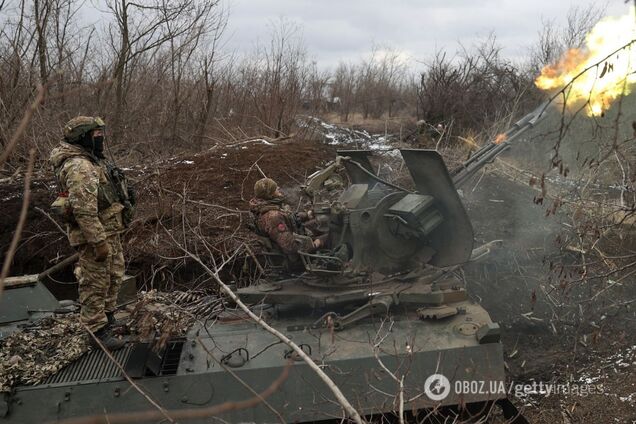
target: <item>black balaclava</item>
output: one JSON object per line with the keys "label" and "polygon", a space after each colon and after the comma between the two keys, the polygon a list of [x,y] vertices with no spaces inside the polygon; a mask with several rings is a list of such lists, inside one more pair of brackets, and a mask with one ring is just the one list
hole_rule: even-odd
{"label": "black balaclava", "polygon": [[104,147],[104,136],[100,136],[92,137],[91,132],[87,132],[80,140],[78,144],[87,150],[95,156],[100,159],[104,159],[105,157],[103,153]]}

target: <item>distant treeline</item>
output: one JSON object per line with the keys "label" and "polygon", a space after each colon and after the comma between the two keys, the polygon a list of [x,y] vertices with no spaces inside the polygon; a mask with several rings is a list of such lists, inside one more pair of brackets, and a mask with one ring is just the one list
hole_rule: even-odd
{"label": "distant treeline", "polygon": [[29,146],[39,148],[42,160],[52,144],[59,140],[63,123],[80,113],[105,117],[116,154],[138,157],[161,156],[185,149],[197,150],[225,140],[235,140],[255,135],[284,136],[293,132],[298,114],[317,115],[332,114],[347,122],[353,115],[370,118],[408,117],[461,132],[478,132],[532,105],[540,95],[533,86],[533,77],[541,66],[557,58],[566,47],[578,44],[601,13],[595,9],[572,9],[566,29],[546,21],[536,47],[529,51],[527,63],[515,64],[502,57],[494,35],[477,46],[452,54],[441,50],[419,68],[410,70],[396,50],[374,49],[373,55],[357,63],[343,62],[333,70],[324,70],[312,60],[302,41],[300,28],[283,20],[272,28],[270,42],[259,46],[249,55],[240,56],[224,50],[224,30],[230,16],[219,0],[150,0],[138,3],[128,0],[105,0],[103,10],[82,0],[0,0],[0,146],[5,146],[37,92],[39,84],[47,88],[47,96],[27,132],[27,139],[13,155],[8,172],[22,161]]}

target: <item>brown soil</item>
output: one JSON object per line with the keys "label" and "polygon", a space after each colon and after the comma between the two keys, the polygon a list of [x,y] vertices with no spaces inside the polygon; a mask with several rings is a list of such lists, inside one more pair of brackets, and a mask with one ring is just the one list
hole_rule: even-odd
{"label": "brown soil", "polygon": [[[310,173],[335,156],[335,148],[320,142],[291,139],[277,142],[254,141],[218,146],[195,155],[179,156],[159,163],[137,164],[126,172],[132,179],[138,198],[136,218],[123,238],[129,273],[138,274],[139,280],[159,284],[172,284],[176,281],[187,280],[191,270],[186,263],[164,259],[182,255],[170,238],[169,233],[182,244],[194,245],[196,240],[183,239],[183,229],[196,228],[202,239],[222,252],[228,252],[250,237],[245,221],[254,182],[261,177],[261,171],[278,182],[294,198],[295,187]],[[25,230],[11,269],[11,276],[41,272],[58,260],[73,253],[62,233],[40,210],[47,212],[56,195],[53,173],[42,171],[35,176]],[[23,181],[14,181],[0,185],[0,198],[4,206],[0,209],[0,250],[4,252],[8,247],[17,222],[22,201]],[[74,286],[60,286],[49,280],[46,284],[58,294],[73,296]],[[68,271],[52,276],[58,280],[69,281],[72,277]],[[186,273],[179,279],[174,273]]]}

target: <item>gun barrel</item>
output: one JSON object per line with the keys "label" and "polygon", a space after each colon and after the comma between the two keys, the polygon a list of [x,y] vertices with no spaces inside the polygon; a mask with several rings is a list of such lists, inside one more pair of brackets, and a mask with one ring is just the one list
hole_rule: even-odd
{"label": "gun barrel", "polygon": [[545,116],[544,113],[549,103],[550,102],[546,101],[516,122],[503,135],[503,141],[499,143],[491,142],[477,150],[470,158],[457,168],[450,173],[456,187],[461,185],[487,164],[491,162],[504,151],[508,149],[513,141],[528,129],[534,126]]}

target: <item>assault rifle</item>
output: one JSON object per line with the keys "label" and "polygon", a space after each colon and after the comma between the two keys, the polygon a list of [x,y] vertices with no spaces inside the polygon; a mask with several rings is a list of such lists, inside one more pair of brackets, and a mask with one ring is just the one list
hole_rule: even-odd
{"label": "assault rifle", "polygon": [[127,178],[121,169],[107,162],[107,175],[113,188],[114,188],[119,201],[124,207],[122,214],[124,224],[127,228],[132,221],[134,213],[134,209],[136,202],[136,196],[134,191],[128,184]]}

